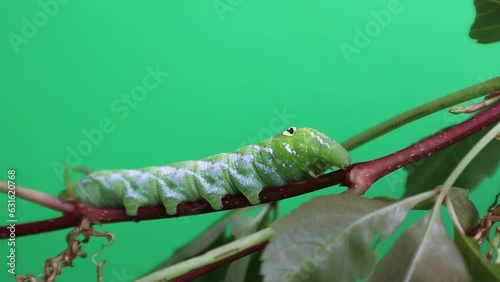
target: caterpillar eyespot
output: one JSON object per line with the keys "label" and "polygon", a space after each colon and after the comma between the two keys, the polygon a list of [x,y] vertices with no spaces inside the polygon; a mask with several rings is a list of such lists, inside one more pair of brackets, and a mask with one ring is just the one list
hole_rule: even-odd
{"label": "caterpillar eyespot", "polygon": [[284,131],[282,133],[283,136],[293,136],[293,135],[297,130],[297,128],[295,127],[290,127],[288,128]]}
{"label": "caterpillar eyespot", "polygon": [[85,206],[104,208],[124,207],[128,216],[136,216],[138,207],[163,205],[169,215],[176,214],[179,203],[205,199],[215,211],[223,207],[221,199],[228,195],[242,194],[254,205],[259,203],[259,194],[262,190],[309,179],[320,175],[333,166],[345,169],[350,165],[350,155],[341,145],[315,129],[290,127],[278,135],[261,141],[256,144],[246,146],[229,153],[222,153],[194,161],[185,161],[163,166],[157,166],[127,170],[107,170],[92,172],[82,179],[67,185],[67,190],[59,195],[63,200],[69,195]]}

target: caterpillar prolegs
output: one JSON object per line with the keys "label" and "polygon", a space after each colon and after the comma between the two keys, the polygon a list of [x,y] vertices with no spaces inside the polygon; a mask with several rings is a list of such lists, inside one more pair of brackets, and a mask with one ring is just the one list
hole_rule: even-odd
{"label": "caterpillar prolegs", "polygon": [[261,141],[254,145],[248,145],[230,153],[220,153],[200,160],[179,162],[164,166],[157,166],[128,170],[107,170],[92,172],[81,180],[71,183],[65,192],[59,196],[64,199],[69,195],[86,206],[103,208],[124,207],[128,216],[136,216],[138,207],[163,205],[169,215],[175,214],[179,203],[205,199],[215,211],[222,208],[222,197],[229,195],[242,194],[254,205],[259,203],[259,193],[264,189],[301,181],[320,175],[333,166],[345,169],[350,165],[350,155],[341,145],[315,129],[290,127],[278,135]]}

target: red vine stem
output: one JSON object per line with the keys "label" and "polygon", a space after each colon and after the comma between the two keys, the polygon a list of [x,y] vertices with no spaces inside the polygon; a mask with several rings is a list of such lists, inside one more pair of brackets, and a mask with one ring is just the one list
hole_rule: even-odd
{"label": "red vine stem", "polygon": [[[397,152],[375,160],[354,164],[346,171],[337,171],[324,175],[319,178],[265,190],[260,195],[261,203],[266,203],[284,199],[339,184],[350,187],[346,193],[363,194],[374,182],[390,172],[426,157],[451,145],[500,120],[500,104],[497,104],[464,122],[432,136],[411,146]],[[53,219],[16,225],[16,236],[20,236],[57,230],[77,226],[83,217],[89,217],[103,223],[146,220],[200,214],[214,211],[207,202],[201,201],[178,204],[177,214],[172,216],[167,215],[163,206],[139,208],[137,216],[133,217],[126,216],[124,208],[96,208],[84,207],[76,203],[75,211],[66,213],[61,217]],[[239,208],[251,205],[243,195],[223,197],[223,210]],[[4,225],[0,230],[0,238],[8,238],[10,230]]]}
{"label": "red vine stem", "polygon": [[404,149],[380,158],[371,161],[358,163],[350,168],[346,182],[350,189],[346,192],[360,195],[365,193],[368,188],[376,181],[386,175],[395,170],[429,156],[441,150],[454,144],[459,141],[500,120],[500,104],[497,104],[479,114],[474,116],[462,123],[440,132],[430,137]]}
{"label": "red vine stem", "polygon": [[183,282],[192,281],[193,279],[211,271],[217,268],[227,264],[258,251],[262,250],[270,242],[268,241],[256,245],[251,247],[252,248],[245,249],[231,256],[219,261],[210,264],[204,265],[204,266],[190,271],[184,274],[173,279],[169,280],[169,282]]}
{"label": "red vine stem", "polygon": [[[424,158],[453,144],[500,120],[500,104],[498,104],[476,116],[462,123],[442,132],[436,134],[424,140],[397,152],[368,162],[354,164],[349,168],[346,181],[350,186],[346,193],[362,194],[377,180],[387,174],[401,167]],[[225,264],[229,263],[242,257],[264,249],[268,242],[264,242],[251,248],[244,250],[216,263],[205,265],[184,274],[172,280],[177,282],[190,281]]]}
{"label": "red vine stem", "polygon": [[[83,217],[93,218],[101,223],[108,223],[128,221],[137,221],[192,215],[215,212],[207,202],[203,201],[198,201],[194,202],[182,203],[177,206],[177,214],[173,215],[167,215],[163,206],[145,207],[139,208],[137,216],[133,217],[128,216],[123,208],[99,208],[85,207],[74,201],[76,207],[74,211],[65,213],[62,217],[34,222],[16,225],[16,237],[58,230],[79,225],[80,222]],[[317,179],[310,180],[270,189],[263,190],[260,195],[261,203],[267,203],[292,197],[335,185],[341,184],[346,175],[347,171],[337,171],[321,176]],[[222,198],[223,210],[229,210],[249,206],[251,205],[243,195],[236,195]],[[0,238],[7,238],[10,232],[5,225],[0,228]]]}

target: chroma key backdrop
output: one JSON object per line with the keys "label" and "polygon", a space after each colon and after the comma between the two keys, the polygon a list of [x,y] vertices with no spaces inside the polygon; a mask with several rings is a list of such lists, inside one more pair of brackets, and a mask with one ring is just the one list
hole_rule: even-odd
{"label": "chroma key backdrop", "polygon": [[104,1],[41,0],[30,3],[11,1],[0,2],[0,80],[0,141],[0,281],[176,281],[500,281],[497,233],[500,147],[499,136],[500,102],[500,4],[493,1],[413,1],[399,0],[365,1],[260,2],[239,0],[122,2]]}

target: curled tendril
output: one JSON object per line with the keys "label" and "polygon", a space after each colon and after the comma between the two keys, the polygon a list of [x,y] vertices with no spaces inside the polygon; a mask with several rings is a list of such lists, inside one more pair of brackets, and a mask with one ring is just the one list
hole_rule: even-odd
{"label": "curled tendril", "polygon": [[37,282],[37,279],[32,275],[28,275],[30,274],[22,276],[16,275],[16,281],[19,282]]}
{"label": "curled tendril", "polygon": [[[47,259],[44,266],[43,276],[39,281],[32,275],[16,276],[17,282],[52,282],[56,280],[57,275],[61,274],[64,267],[73,266],[73,260],[79,257],[83,258],[87,257],[87,254],[81,250],[81,243],[87,243],[90,239],[90,237],[105,237],[109,242],[103,245],[102,244],[100,251],[92,256],[92,261],[97,267],[97,280],[102,281],[103,266],[105,262],[104,260],[99,262],[95,261],[96,256],[102,253],[104,247],[112,245],[114,242],[114,235],[108,232],[100,232],[92,230],[92,225],[96,224],[101,225],[98,221],[94,219],[84,218],[81,223],[66,235],[66,240],[68,247],[63,252],[52,258]],[[81,241],[76,239],[82,234],[83,238]]]}
{"label": "curled tendril", "polygon": [[498,204],[498,200],[500,196],[500,194],[499,192],[496,196],[494,201],[488,209],[488,212],[492,212]]}

